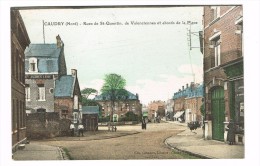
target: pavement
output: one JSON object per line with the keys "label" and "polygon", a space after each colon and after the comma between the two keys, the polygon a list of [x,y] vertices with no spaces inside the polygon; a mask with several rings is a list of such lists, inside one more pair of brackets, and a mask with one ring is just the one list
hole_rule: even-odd
{"label": "pavement", "polygon": [[[202,158],[209,159],[244,159],[244,145],[229,145],[226,143],[220,141],[210,140],[203,140],[203,132],[202,128],[198,128],[198,129],[192,132],[188,128],[177,135],[170,137],[165,140],[165,143],[169,148],[188,153],[195,156]],[[42,141],[51,141],[55,140],[60,141],[84,141],[93,140],[108,139],[127,135],[140,133],[137,131],[132,130],[128,131],[124,131],[110,132],[100,130],[102,131],[84,133],[84,137],[57,137],[49,139],[37,141],[30,141],[30,143],[25,145],[24,149],[18,150],[13,154],[13,160],[69,160],[65,153],[61,147],[50,146],[46,145],[42,145]],[[167,121],[169,123],[173,123],[176,125],[188,126],[186,123],[181,123],[177,122]]]}
{"label": "pavement", "polygon": [[[203,137],[203,132],[202,128],[198,128],[198,129],[191,132],[189,128],[187,126],[187,129],[176,136],[174,136],[170,137],[165,140],[165,143],[169,148],[185,152],[198,157],[208,159],[244,159],[244,152],[245,150],[244,145],[239,144],[233,145],[228,145],[228,143],[220,142],[222,141],[210,140],[205,140]],[[169,123],[174,123],[178,125],[188,126],[187,125],[186,123],[173,122],[170,121]]]}

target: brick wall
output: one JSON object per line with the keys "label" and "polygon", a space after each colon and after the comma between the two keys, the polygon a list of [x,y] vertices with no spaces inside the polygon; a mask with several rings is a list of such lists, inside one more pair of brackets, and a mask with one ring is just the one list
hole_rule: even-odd
{"label": "brick wall", "polygon": [[57,113],[30,113],[32,114],[27,114],[26,121],[27,119],[27,135],[28,139],[40,139],[53,137],[58,136],[60,132],[59,123],[60,123],[59,116]]}
{"label": "brick wall", "polygon": [[59,114],[60,118],[63,118],[62,114],[62,110],[67,110],[68,112],[68,114],[66,118],[68,119],[72,119],[73,111],[73,99],[71,98],[55,98],[54,103],[55,112]]}

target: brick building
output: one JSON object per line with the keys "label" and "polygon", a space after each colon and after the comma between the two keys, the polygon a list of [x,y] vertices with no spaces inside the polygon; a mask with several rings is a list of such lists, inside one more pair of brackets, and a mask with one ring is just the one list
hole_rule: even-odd
{"label": "brick building", "polygon": [[174,117],[173,115],[174,120],[177,120],[183,122],[197,121],[201,121],[202,119],[202,117],[200,109],[202,105],[203,95],[203,84],[196,84],[192,82],[191,81],[190,87],[187,83],[185,89],[183,85],[181,90],[180,88],[179,91],[175,93],[174,94],[173,98],[174,102]]}
{"label": "brick building", "polygon": [[147,107],[148,109],[148,119],[151,120],[155,120],[153,119],[159,116],[161,117],[161,118],[165,116],[165,109],[166,105],[165,101],[160,101],[160,100],[158,101],[153,101],[149,103]]}
{"label": "brick building", "polygon": [[67,75],[67,71],[65,58],[64,51],[64,45],[59,35],[56,37],[57,43],[51,44],[31,44],[25,51],[26,60],[25,61],[25,67],[26,99],[26,105],[27,113],[42,112],[58,112],[61,118],[65,118],[69,119],[78,123],[79,113],[81,105],[80,102],[81,96],[79,84],[77,76],[77,69],[71,69],[71,75]]}
{"label": "brick building", "polygon": [[[242,6],[205,6],[203,18],[204,24],[204,47],[203,51],[204,57],[204,72],[205,94],[205,107],[206,115],[205,138],[218,140],[222,141],[226,141],[226,132],[224,129],[230,119],[234,119],[243,134],[244,122],[244,96],[243,63],[243,44],[242,40],[243,36],[243,19]],[[242,140],[240,137],[240,143]]]}
{"label": "brick building", "polygon": [[30,40],[27,33],[26,28],[23,21],[21,16],[18,10],[11,9],[11,100],[12,106],[11,104],[12,111],[11,109],[12,115],[12,149],[15,151],[17,147],[20,143],[24,143],[27,139],[26,132],[26,124],[25,101],[25,84],[24,77],[25,79],[24,64],[25,55],[24,57],[24,51],[29,44],[30,44]]}
{"label": "brick building", "polygon": [[[119,118],[123,118],[127,112],[131,111],[136,114],[136,115],[141,116],[142,112],[142,105],[140,102],[138,94],[134,95],[134,94],[128,91],[127,90],[128,95],[127,96],[119,97],[121,98],[115,101],[114,115],[113,113],[114,117],[113,119],[115,119],[118,121]],[[110,100],[108,95],[102,94],[97,96],[93,99],[97,102],[102,106],[102,117],[108,117],[110,114],[112,110],[111,104],[111,100]]]}

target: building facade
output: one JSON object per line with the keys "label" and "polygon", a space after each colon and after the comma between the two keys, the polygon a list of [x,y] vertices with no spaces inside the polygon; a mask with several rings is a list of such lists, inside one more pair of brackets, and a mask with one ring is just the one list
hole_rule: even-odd
{"label": "building facade", "polygon": [[27,33],[26,28],[23,21],[21,16],[18,10],[11,9],[11,100],[12,106],[11,104],[12,111],[11,109],[12,115],[12,148],[14,152],[20,143],[26,142],[27,138],[26,133],[26,122],[25,101],[25,80],[24,82],[25,74],[24,70],[25,60],[24,51],[29,44],[30,44],[30,40]]}
{"label": "building facade", "polygon": [[[228,122],[232,119],[236,122],[237,126],[243,136],[244,122],[244,90],[243,67],[243,17],[242,6],[205,6],[203,18],[204,26],[204,41],[203,43],[204,47],[203,51],[204,57],[204,72],[205,94],[205,113],[206,119],[205,134],[205,138],[218,140],[222,141],[226,141],[226,131],[224,130]],[[243,137],[241,137],[239,142],[243,142]]]}
{"label": "building facade", "polygon": [[27,113],[42,112],[56,112],[60,114],[60,118],[70,119],[74,123],[79,123],[80,119],[81,99],[81,94],[76,69],[71,69],[71,75],[67,75],[67,71],[64,50],[64,44],[59,35],[56,38],[57,42],[54,44],[31,44],[25,51],[25,73],[26,107]]}
{"label": "building facade", "polygon": [[153,101],[149,103],[147,107],[148,109],[148,118],[149,120],[153,120],[159,116],[161,118],[165,116],[165,111],[166,105],[165,101],[161,101],[159,100],[157,101]]}
{"label": "building facade", "polygon": [[196,84],[193,82],[191,82],[190,85],[186,84],[186,88],[185,89],[183,85],[181,90],[180,88],[179,91],[175,93],[174,94],[173,98],[174,102],[174,114],[173,119],[176,121],[185,122],[187,123],[193,121],[201,121],[203,117],[202,118],[203,115],[201,113],[201,108],[203,101],[203,84]]}
{"label": "building facade", "polygon": [[[123,96],[122,98],[115,101],[115,106],[113,116],[113,121],[115,118],[117,122],[119,119],[124,117],[126,113],[131,111],[135,114],[139,116],[141,116],[142,112],[142,105],[140,102],[138,94],[134,94],[128,91],[127,90],[128,95],[124,98]],[[97,102],[102,106],[102,117],[106,117],[110,116],[111,112],[112,112],[111,101],[107,95],[102,94],[97,96],[93,99]]]}

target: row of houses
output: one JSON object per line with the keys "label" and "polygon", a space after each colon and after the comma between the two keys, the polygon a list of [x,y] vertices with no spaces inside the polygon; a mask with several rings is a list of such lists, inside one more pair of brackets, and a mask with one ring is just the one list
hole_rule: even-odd
{"label": "row of houses", "polygon": [[186,88],[185,89],[183,85],[181,90],[180,88],[179,91],[174,93],[173,100],[174,105],[173,106],[173,120],[176,120],[181,122],[185,122],[187,123],[193,121],[202,121],[203,116],[202,118],[201,108],[203,101],[203,94],[204,96],[203,89],[203,84],[196,84],[193,82],[191,82],[189,86],[189,84],[186,84]]}

